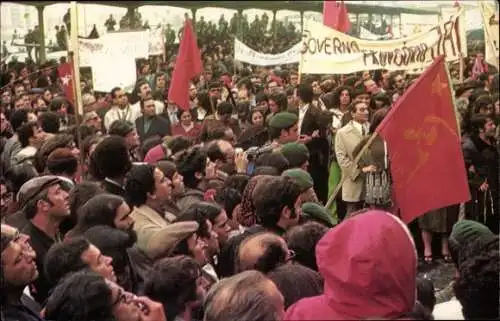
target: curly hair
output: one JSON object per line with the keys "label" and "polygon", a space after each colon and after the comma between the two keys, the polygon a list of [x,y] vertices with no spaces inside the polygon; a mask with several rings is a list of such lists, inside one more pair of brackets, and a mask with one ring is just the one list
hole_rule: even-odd
{"label": "curly hair", "polygon": [[155,184],[154,173],[155,167],[151,165],[147,164],[134,165],[131,170],[127,173],[126,177],[125,190],[125,197],[128,203],[134,206],[140,206],[146,203],[148,193],[153,193],[155,190]]}
{"label": "curly hair", "polygon": [[110,136],[103,139],[96,147],[94,152],[90,158],[89,170],[92,176],[98,180],[102,180],[107,177],[110,178],[121,178],[129,171],[132,165],[129,156],[127,145],[123,137],[115,136]]}
{"label": "curly hair", "polygon": [[460,263],[459,269],[460,277],[456,282],[454,286],[455,294],[462,306],[462,311],[465,319],[497,319],[499,316],[499,275],[500,257],[498,249],[499,245],[499,236],[481,237],[466,246],[460,255],[466,257]]}
{"label": "curly hair", "polygon": [[284,237],[290,249],[295,252],[294,262],[295,261],[313,270],[317,271],[318,269],[316,260],[315,249],[318,242],[327,232],[328,228],[321,224],[316,222],[306,222],[308,223],[294,227],[287,232]]}
{"label": "curly hair", "polygon": [[111,321],[115,320],[112,311],[112,293],[104,278],[88,270],[83,270],[70,275],[65,278],[57,285],[49,298],[48,298],[45,310],[45,318],[56,321],[73,321],[90,320]]}
{"label": "curly hair", "polygon": [[185,186],[189,188],[196,188],[198,184],[199,180],[194,174],[199,173],[204,174],[207,162],[207,156],[200,147],[195,147],[191,149],[184,152],[176,159],[176,163],[177,169],[179,174],[183,176]]}
{"label": "curly hair", "polygon": [[37,171],[41,173],[45,171],[48,157],[53,151],[59,148],[63,148],[70,147],[75,140],[73,135],[67,134],[57,134],[44,142],[40,148],[36,151],[34,165]]}
{"label": "curly hair", "polygon": [[254,198],[255,214],[259,222],[265,227],[275,227],[278,222],[279,222],[283,208],[286,207],[294,211],[294,206],[297,199],[301,193],[301,188],[288,177],[273,177],[273,179],[267,184],[260,189],[259,194],[254,191],[253,198]]}
{"label": "curly hair", "polygon": [[167,314],[167,320],[173,320],[180,313],[184,310],[186,304],[197,299],[197,279],[202,273],[200,268],[194,259],[188,256],[182,255],[169,258],[165,258],[155,263],[149,272],[144,284],[144,294],[152,299],[162,303]]}

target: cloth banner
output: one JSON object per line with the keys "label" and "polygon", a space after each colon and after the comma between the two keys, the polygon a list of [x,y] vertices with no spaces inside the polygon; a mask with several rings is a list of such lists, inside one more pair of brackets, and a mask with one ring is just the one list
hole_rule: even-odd
{"label": "cloth banner", "polygon": [[[466,58],[467,52],[465,30],[461,15],[457,14],[453,18],[438,25],[424,32],[408,37],[392,40],[373,41],[355,38],[327,27],[320,23],[309,21],[308,25],[304,28],[302,46],[301,72],[307,74],[323,74],[327,73],[344,74],[361,71],[378,69],[399,70],[419,69],[430,65],[437,56],[444,55],[447,61],[457,60],[461,55]],[[463,10],[459,13],[463,14]]]}
{"label": "cloth banner", "polygon": [[105,57],[127,56],[134,59],[139,58],[149,58],[149,31],[145,31],[117,32],[109,33],[102,37],[97,39],[79,39],[80,67],[92,67],[95,61],[101,61]]}
{"label": "cloth banner", "polygon": [[361,39],[372,40],[379,40],[390,39],[393,37],[389,34],[383,35],[378,35],[371,32],[367,29],[361,26],[360,27],[360,33],[359,35]]}
{"label": "cloth banner", "polygon": [[489,4],[485,1],[479,1],[480,10],[481,12],[484,29],[485,43],[485,61],[490,64],[498,68],[499,66],[499,13],[494,6]]}
{"label": "cloth banner", "polygon": [[287,64],[296,63],[300,61],[300,54],[302,46],[301,41],[288,50],[284,52],[277,54],[267,54],[258,52],[252,49],[247,46],[242,42],[235,38],[234,49],[235,54],[234,59],[238,61],[248,63],[254,65],[261,66],[265,66],[280,65]]}

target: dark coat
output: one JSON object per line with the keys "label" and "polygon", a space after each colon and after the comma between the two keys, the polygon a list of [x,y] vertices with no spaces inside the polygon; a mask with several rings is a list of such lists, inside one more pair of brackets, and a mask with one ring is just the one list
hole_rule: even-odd
{"label": "dark coat", "polygon": [[144,131],[144,116],[140,116],[142,117],[137,118],[135,122],[137,132],[140,138],[141,142],[150,137],[156,136],[163,137],[171,134],[171,129],[170,122],[167,118],[159,116],[154,116],[151,124],[147,132]]}
{"label": "dark coat", "polygon": [[319,200],[324,204],[326,203],[328,198],[329,154],[330,147],[326,135],[326,129],[321,120],[321,110],[311,105],[310,106],[305,114],[300,131],[301,135],[311,135],[314,131],[319,130],[320,134],[320,137],[314,138],[306,144],[310,153],[308,170],[312,177],[314,182],[314,188]]}

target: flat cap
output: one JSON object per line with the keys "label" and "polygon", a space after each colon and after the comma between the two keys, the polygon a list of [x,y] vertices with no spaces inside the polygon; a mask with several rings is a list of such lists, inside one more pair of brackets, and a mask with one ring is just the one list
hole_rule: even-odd
{"label": "flat cap", "polygon": [[42,176],[31,179],[22,185],[17,195],[17,200],[20,208],[24,208],[28,202],[32,200],[43,191],[54,185],[62,183],[62,181],[59,177],[52,175],[45,175],[47,176]]}

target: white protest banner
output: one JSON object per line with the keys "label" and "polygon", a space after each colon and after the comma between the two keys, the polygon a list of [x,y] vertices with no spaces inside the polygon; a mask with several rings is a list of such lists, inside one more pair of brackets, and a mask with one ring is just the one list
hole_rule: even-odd
{"label": "white protest banner", "polygon": [[258,52],[250,48],[240,41],[235,38],[234,49],[234,59],[238,61],[248,63],[254,65],[261,66],[265,66],[280,65],[287,64],[296,63],[300,61],[300,54],[302,46],[302,43],[300,42],[295,45],[290,49],[284,52],[277,54],[267,54]]}
{"label": "white protest banner", "polygon": [[495,9],[494,5],[490,5],[485,1],[479,1],[479,4],[482,17],[485,39],[485,61],[490,64],[498,68],[499,66],[499,13]]}
{"label": "white protest banner", "polygon": [[164,35],[163,28],[160,27],[153,30],[150,30],[149,35],[149,55],[163,55],[164,53]]}
{"label": "white protest banner", "polygon": [[360,33],[359,35],[361,39],[372,40],[377,40],[390,39],[392,36],[390,34],[382,35],[378,35],[371,32],[367,29],[361,26],[360,27]]}
{"label": "white protest banner", "polygon": [[110,92],[115,87],[121,87],[127,92],[131,92],[135,86],[136,78],[136,68],[135,64],[130,63],[130,59],[123,56],[121,57],[115,57],[115,59],[109,58],[100,60],[96,60],[92,66],[92,71],[93,87],[95,91],[106,92]]}
{"label": "white protest banner", "polygon": [[459,15],[422,33],[399,39],[378,41],[364,40],[352,37],[316,22],[310,21],[304,29],[301,65],[300,69],[303,74],[323,74],[328,73],[343,74],[366,70],[384,69],[393,70],[406,70],[423,68],[431,64],[434,58],[444,54],[447,61],[457,60],[461,56],[466,57],[466,39],[464,29],[459,24]]}
{"label": "white protest banner", "polygon": [[116,57],[117,55],[130,57],[131,59],[142,58],[148,58],[149,54],[149,31],[117,32],[109,33],[102,37],[97,39],[79,39],[80,61],[80,66],[92,66],[94,60],[101,60],[105,57]]}

